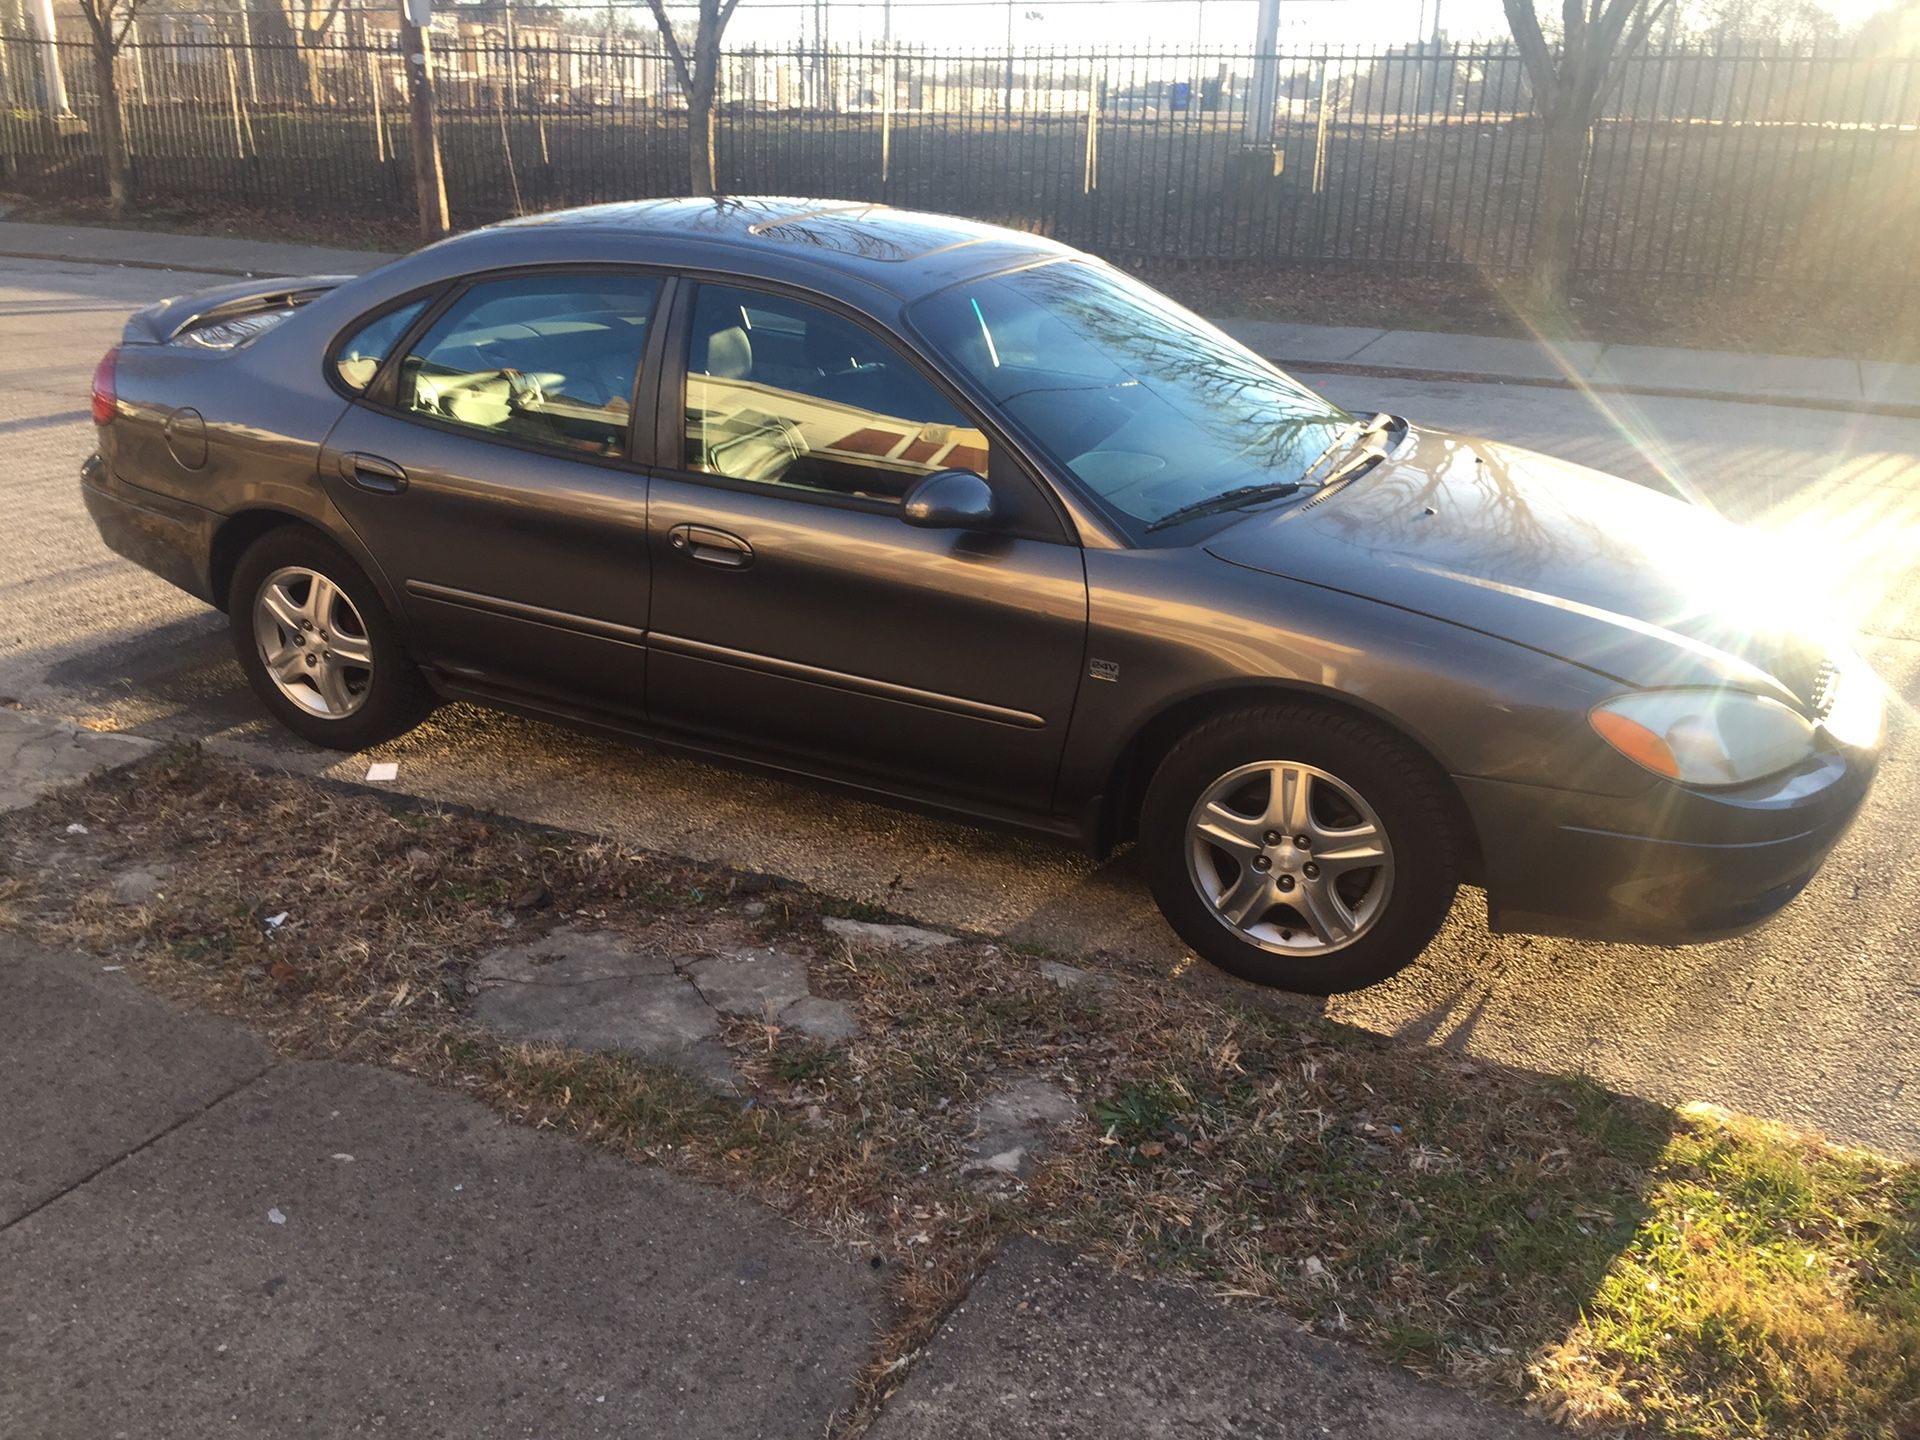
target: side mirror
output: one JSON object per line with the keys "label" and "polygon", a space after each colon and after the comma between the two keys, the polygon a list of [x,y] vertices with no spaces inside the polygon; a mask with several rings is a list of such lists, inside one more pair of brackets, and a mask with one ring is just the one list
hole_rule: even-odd
{"label": "side mirror", "polygon": [[907,524],[921,528],[944,529],[981,529],[991,524],[995,517],[994,493],[985,479],[970,470],[950,469],[929,474],[914,482],[903,497],[903,518]]}

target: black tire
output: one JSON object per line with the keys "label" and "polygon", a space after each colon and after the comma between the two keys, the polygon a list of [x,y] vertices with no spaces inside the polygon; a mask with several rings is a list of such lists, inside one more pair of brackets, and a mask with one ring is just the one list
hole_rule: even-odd
{"label": "black tire", "polygon": [[[1149,886],[1169,924],[1201,957],[1230,973],[1258,984],[1318,996],[1357,990],[1389,978],[1419,956],[1448,915],[1460,879],[1462,835],[1442,776],[1430,762],[1390,733],[1357,717],[1299,702],[1286,702],[1224,712],[1192,729],[1162,760],[1144,797],[1138,844]],[[1265,911],[1267,942],[1258,941],[1220,915],[1190,863],[1193,817],[1203,797],[1227,775],[1262,762],[1287,762],[1323,772],[1366,802],[1386,835],[1390,865],[1383,871],[1357,871],[1353,883],[1365,887],[1382,874],[1387,880],[1368,923],[1343,947],[1305,956],[1274,949],[1278,936],[1302,929],[1304,942],[1315,943],[1281,898],[1279,909]],[[1277,874],[1311,854],[1304,849],[1279,862],[1285,838],[1251,862],[1304,894],[1304,883]],[[1338,804],[1338,787],[1327,787]]]}
{"label": "black tire", "polygon": [[[280,723],[309,742],[327,748],[354,751],[379,743],[411,729],[431,709],[431,694],[400,641],[399,634],[370,580],[342,548],[321,534],[301,526],[287,526],[266,532],[243,553],[236,567],[228,598],[228,615],[237,657],[256,696]],[[287,569],[305,569],[327,578],[346,598],[364,630],[372,664],[351,670],[355,709],[337,716],[323,715],[288,698],[270,673],[256,633],[256,606],[269,580]]]}

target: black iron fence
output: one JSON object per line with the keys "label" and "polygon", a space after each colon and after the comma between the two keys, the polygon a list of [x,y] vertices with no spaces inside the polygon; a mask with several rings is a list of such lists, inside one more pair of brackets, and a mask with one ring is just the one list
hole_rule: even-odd
{"label": "black iron fence", "polygon": [[[718,124],[719,183],[724,190],[876,199],[1016,224],[1113,257],[1520,270],[1530,254],[1546,146],[1523,65],[1511,48],[1487,43],[1371,52],[1320,50],[1271,56],[1271,111],[1258,107],[1260,59],[1243,51],[1049,51],[990,56],[901,49],[740,51],[726,57]],[[1920,56],[1832,53],[1718,54],[1678,47],[1628,59],[1593,132],[1575,270],[1583,276],[1708,283],[1764,280],[1914,286],[1920,273]],[[270,40],[204,19],[136,32],[115,66],[137,191],[144,200],[378,215],[409,211],[412,195],[402,57],[395,34],[369,28],[316,45]],[[560,205],[683,192],[687,188],[685,108],[667,58],[644,37],[497,32],[439,37],[435,59],[448,194],[459,225]],[[99,194],[105,184],[97,136],[98,86],[87,46],[0,37],[0,160],[10,189],[53,198]]]}

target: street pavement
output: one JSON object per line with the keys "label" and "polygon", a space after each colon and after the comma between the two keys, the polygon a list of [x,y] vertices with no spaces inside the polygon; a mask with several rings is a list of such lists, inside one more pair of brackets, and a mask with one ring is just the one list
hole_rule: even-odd
{"label": "street pavement", "polygon": [[[1914,757],[1912,713],[1920,680],[1920,419],[1839,410],[1346,373],[1304,376],[1339,401],[1529,445],[1651,483],[1675,485],[1793,541],[1783,592],[1848,609],[1896,698],[1892,749],[1867,812],[1816,882],[1776,923],[1742,940],[1674,950],[1487,935],[1479,897],[1469,891],[1427,956],[1394,982],[1325,1007],[1341,1020],[1542,1070],[1584,1070],[1613,1085],[1664,1100],[1707,1100],[1905,1153],[1920,1153],[1920,1042],[1910,1027],[1920,935],[1920,761]],[[1190,962],[1152,908],[1129,855],[1098,864],[1066,852],[657,755],[466,707],[451,707],[380,755],[398,762],[402,790],[614,836],[622,841],[782,874],[934,924],[1009,934],[1075,954],[1102,948],[1148,960],[1203,986],[1233,984]],[[90,446],[86,378],[129,307],[198,284],[196,276],[64,262],[0,260],[0,437],[6,441],[6,523],[0,543],[0,693],[32,711],[159,737],[204,737],[235,753],[304,771],[362,779],[368,757],[340,758],[306,749],[264,723],[240,680],[220,617],[108,553],[95,537],[76,496],[75,468]]]}

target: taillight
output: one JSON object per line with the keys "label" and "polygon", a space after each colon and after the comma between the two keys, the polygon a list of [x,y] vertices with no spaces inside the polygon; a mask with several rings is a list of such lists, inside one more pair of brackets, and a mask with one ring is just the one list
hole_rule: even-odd
{"label": "taillight", "polygon": [[121,350],[116,346],[107,351],[98,363],[92,377],[91,408],[93,421],[98,425],[106,425],[116,417],[118,411],[116,384],[117,359]]}

